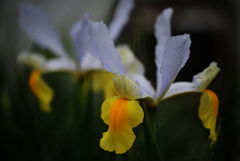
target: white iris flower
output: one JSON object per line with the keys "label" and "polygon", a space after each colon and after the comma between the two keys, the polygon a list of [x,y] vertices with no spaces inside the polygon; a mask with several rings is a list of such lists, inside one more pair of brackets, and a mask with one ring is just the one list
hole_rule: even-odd
{"label": "white iris flower", "polygon": [[[155,54],[155,63],[157,67],[156,73],[157,83],[156,89],[153,88],[151,84],[143,75],[135,74],[129,74],[122,61],[118,50],[115,48],[109,32],[106,26],[103,22],[97,22],[89,21],[87,29],[89,40],[88,44],[90,53],[101,61],[104,69],[115,74],[113,81],[118,96],[115,96],[107,98],[102,105],[102,114],[101,116],[105,123],[109,125],[109,128],[107,132],[103,133],[103,137],[100,141],[100,145],[104,150],[115,151],[117,154],[126,152],[132,145],[135,138],[132,128],[135,127],[143,121],[144,114],[137,100],[143,100],[148,107],[155,107],[162,100],[174,95],[191,91],[203,91],[216,75],[220,71],[216,63],[212,63],[205,71],[195,76],[192,83],[188,83],[184,82],[180,83],[173,83],[179,71],[182,69],[189,57],[190,51],[189,49],[191,44],[190,36],[186,34],[178,36],[171,36],[170,22],[173,11],[170,7],[162,12],[157,18],[155,26],[155,35],[157,39],[157,44]],[[217,112],[218,112],[218,100],[215,94],[205,90],[201,100],[199,110],[199,116],[205,127],[210,129],[211,133],[209,137],[214,140],[216,139],[215,129]]]}

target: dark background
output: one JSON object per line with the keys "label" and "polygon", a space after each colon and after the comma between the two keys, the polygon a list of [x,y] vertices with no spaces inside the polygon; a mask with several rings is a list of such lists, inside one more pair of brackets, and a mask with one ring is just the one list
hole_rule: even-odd
{"label": "dark background", "polygon": [[[208,88],[214,91],[218,96],[220,101],[219,114],[219,120],[221,121],[222,137],[223,144],[222,149],[224,154],[225,160],[240,160],[240,156],[239,152],[240,146],[240,129],[239,109],[240,101],[239,93],[240,91],[240,67],[239,63],[240,59],[240,21],[239,17],[240,13],[240,1],[234,0],[146,0],[136,0],[134,9],[130,17],[130,21],[124,28],[122,33],[117,42],[117,44],[125,43],[129,44],[137,56],[145,65],[147,78],[155,85],[155,73],[154,54],[156,42],[154,35],[154,24],[157,16],[164,8],[171,7],[174,9],[172,20],[172,35],[177,35],[186,33],[190,34],[192,42],[190,49],[191,51],[190,57],[185,66],[180,72],[175,81],[192,81],[192,76],[202,71],[213,61],[217,62],[221,70],[217,77],[213,81]],[[19,28],[18,23],[18,7],[21,2],[28,2],[39,5],[46,11],[62,34],[66,46],[70,45],[69,31],[71,26],[82,17],[83,13],[88,12],[90,19],[97,21],[102,20],[109,24],[117,1],[107,0],[83,0],[59,1],[55,0],[49,1],[36,1],[0,0],[0,74],[1,106],[12,105],[15,109],[18,102],[12,102],[12,99],[5,99],[5,94],[10,95],[10,98],[20,99],[19,94],[21,89],[17,86],[19,67],[16,61],[16,57],[20,51],[27,50],[30,46],[30,41]],[[5,122],[1,121],[1,127],[3,127]],[[1,136],[1,141],[5,140]]]}

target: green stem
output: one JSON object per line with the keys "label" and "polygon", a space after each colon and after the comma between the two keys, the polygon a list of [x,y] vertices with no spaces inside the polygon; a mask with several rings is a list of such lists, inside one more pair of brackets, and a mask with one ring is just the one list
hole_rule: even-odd
{"label": "green stem", "polygon": [[149,107],[143,106],[145,114],[144,121],[144,129],[145,137],[147,145],[147,151],[149,160],[154,161],[164,161],[164,158],[160,147],[158,143],[157,136],[156,120],[155,115],[156,108],[154,107]]}

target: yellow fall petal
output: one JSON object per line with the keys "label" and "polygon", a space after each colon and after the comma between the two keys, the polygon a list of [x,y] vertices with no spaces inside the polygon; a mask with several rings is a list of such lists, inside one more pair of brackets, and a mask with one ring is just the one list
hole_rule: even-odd
{"label": "yellow fall petal", "polygon": [[122,99],[121,98],[117,96],[107,98],[102,105],[102,112],[101,117],[106,124],[110,126],[107,132],[103,133],[103,136],[101,140],[100,139],[100,144],[101,148],[105,150],[110,152],[115,151],[116,154],[120,154],[124,153],[131,148],[135,139],[135,135],[133,131],[132,132],[132,128],[137,126],[141,123],[143,122],[144,113],[138,101],[134,100]]}
{"label": "yellow fall petal", "polygon": [[50,86],[46,84],[46,83],[41,77],[41,71],[39,70],[34,70],[31,74],[29,80],[29,85],[31,90],[38,99],[40,104],[40,109],[43,111],[48,113],[51,112],[51,107],[50,105],[53,98],[53,91]]}
{"label": "yellow fall petal", "polygon": [[199,117],[201,120],[205,128],[209,129],[210,131],[210,133],[209,138],[213,140],[213,141],[217,140],[216,131],[215,133],[216,128],[216,124],[218,112],[219,104],[219,100],[215,93],[209,90],[205,89],[203,95],[201,96],[199,109],[198,112]]}

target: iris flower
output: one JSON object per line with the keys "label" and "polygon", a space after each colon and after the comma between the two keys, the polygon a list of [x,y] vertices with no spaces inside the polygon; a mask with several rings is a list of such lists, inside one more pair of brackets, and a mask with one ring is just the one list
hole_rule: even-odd
{"label": "iris flower", "polygon": [[[29,84],[30,88],[35,95],[38,99],[40,104],[41,110],[46,112],[50,112],[51,110],[50,104],[53,97],[54,93],[50,86],[42,79],[41,74],[46,73],[57,72],[61,71],[81,75],[89,71],[97,70],[101,70],[103,69],[100,61],[87,52],[87,39],[85,39],[87,33],[85,31],[84,33],[88,20],[86,15],[78,22],[71,28],[70,34],[72,41],[73,45],[73,49],[75,52],[74,56],[72,57],[67,53],[61,41],[60,35],[56,29],[54,25],[50,19],[43,10],[39,7],[34,5],[23,3],[20,8],[20,12],[19,21],[21,28],[34,43],[43,48],[50,50],[54,54],[54,58],[50,59],[46,59],[44,56],[39,53],[27,51],[22,51],[18,57],[18,62],[22,63],[34,68],[34,69],[30,76],[29,80]],[[111,33],[112,40],[116,40],[125,24],[127,23],[129,15],[134,5],[132,0],[122,0],[117,7],[114,17],[113,21],[109,25]],[[136,69],[139,71],[143,67],[139,67],[139,62]],[[119,47],[122,48],[128,49],[128,47]]]}
{"label": "iris flower", "polygon": [[[103,91],[105,99],[111,96],[116,96],[117,94],[112,80],[115,75],[113,73],[106,71],[102,71],[100,72],[96,72],[92,74],[93,78],[93,90],[96,92]],[[134,74],[143,75],[145,74],[144,66],[143,65],[135,56],[128,45],[118,45],[116,49],[117,49],[120,55],[124,65],[127,71],[127,74],[130,75]]]}
{"label": "iris flower", "polygon": [[113,42],[111,39],[110,34],[106,26],[103,22],[94,22],[89,20],[87,29],[89,40],[88,44],[90,53],[101,61],[104,69],[114,74],[113,83],[116,90],[117,96],[108,97],[103,103],[101,110],[101,117],[106,124],[109,125],[108,131],[103,133],[103,136],[100,141],[101,148],[110,152],[115,151],[116,154],[120,154],[124,153],[131,148],[136,137],[132,129],[143,122],[144,112],[138,101],[142,101],[148,108],[155,108],[160,101],[177,94],[192,91],[203,91],[203,95],[200,101],[199,115],[205,127],[210,129],[211,135],[215,133],[215,128],[218,105],[218,100],[215,94],[208,90],[204,90],[207,86],[217,74],[219,70],[216,63],[212,63],[208,68],[201,73],[195,76],[192,83],[188,83],[184,82],[180,83],[173,83],[173,82],[181,68],[184,66],[189,56],[190,52],[189,48],[191,43],[190,36],[186,34],[178,36],[171,36],[170,22],[173,11],[171,8],[167,8],[157,18],[155,25],[155,35],[157,39],[157,44],[155,54],[155,63],[157,67],[156,73],[157,83],[156,89],[153,88],[151,84],[143,75],[135,74],[128,74],[127,70],[121,60],[121,56],[114,46]]}

